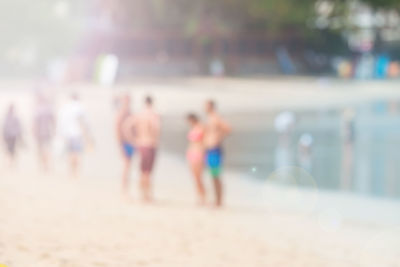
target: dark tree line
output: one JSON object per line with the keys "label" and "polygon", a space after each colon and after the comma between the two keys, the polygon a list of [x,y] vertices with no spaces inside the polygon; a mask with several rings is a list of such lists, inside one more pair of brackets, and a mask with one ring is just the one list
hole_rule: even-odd
{"label": "dark tree line", "polygon": [[[272,39],[285,32],[294,33],[303,37],[322,49],[331,45],[340,38],[342,29],[326,30],[321,31],[312,26],[316,16],[315,5],[321,0],[86,0],[15,0],[11,1],[0,1],[1,32],[0,39],[0,59],[4,62],[10,62],[25,53],[27,59],[36,50],[38,58],[45,60],[58,55],[67,56],[75,47],[80,38],[87,32],[87,14],[96,17],[102,16],[114,25],[114,30],[121,33],[171,32],[189,38],[200,36],[225,36],[241,34],[257,34],[267,36]],[[388,10],[393,9],[400,11],[400,0],[359,0],[368,4],[376,10],[384,9]],[[353,0],[329,0],[335,7],[333,15],[346,14],[346,4]],[[63,5],[67,7],[67,13],[63,15]]]}

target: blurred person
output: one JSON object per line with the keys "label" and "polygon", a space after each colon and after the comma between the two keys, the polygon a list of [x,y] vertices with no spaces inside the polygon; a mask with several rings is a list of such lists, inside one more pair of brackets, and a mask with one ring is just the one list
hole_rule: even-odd
{"label": "blurred person", "polygon": [[342,159],[341,182],[341,188],[348,190],[351,188],[354,175],[354,155],[355,133],[355,121],[356,111],[351,108],[346,108],[342,113]]}
{"label": "blurred person", "polygon": [[353,75],[353,65],[350,61],[343,59],[342,60],[338,60],[337,67],[337,72],[339,77],[342,78],[348,79],[352,77]]}
{"label": "blurred person", "polygon": [[206,103],[205,108],[207,115],[207,120],[205,126],[205,133],[204,142],[206,150],[206,159],[208,167],[212,176],[215,190],[215,205],[218,207],[222,206],[223,198],[223,186],[221,180],[221,175],[223,159],[223,153],[222,146],[223,142],[227,136],[231,133],[231,128],[227,122],[217,113],[216,108],[216,103],[212,100],[208,100]]}
{"label": "blurred person", "polygon": [[49,152],[52,140],[54,136],[55,130],[55,119],[54,112],[51,105],[44,95],[39,92],[36,96],[36,106],[34,111],[33,126],[33,133],[35,140],[37,144],[39,160],[41,165],[44,170],[48,170],[49,158]]}
{"label": "blurred person", "polygon": [[312,149],[314,141],[314,139],[312,135],[308,133],[305,133],[300,136],[298,143],[298,160],[300,167],[310,173],[311,173],[312,169]]}
{"label": "blurred person", "polygon": [[277,146],[275,152],[275,169],[279,169],[286,168],[289,166],[293,165],[293,157],[291,149],[291,141],[292,135],[296,120],[295,114],[289,110],[281,112],[275,117],[274,124],[275,129],[278,135],[278,141]]}
{"label": "blurred person", "polygon": [[200,205],[205,205],[205,189],[203,183],[202,178],[204,167],[204,159],[205,155],[204,140],[205,131],[204,127],[196,114],[191,113],[187,115],[187,120],[190,126],[190,130],[187,137],[189,142],[187,150],[187,159],[191,169],[193,175],[195,179],[196,188],[198,196],[198,200]]}
{"label": "blurred person", "polygon": [[281,112],[275,117],[274,124],[275,129],[279,136],[278,135],[279,140],[277,140],[281,143],[286,143],[290,142],[291,134],[293,130],[295,124],[296,118],[294,113],[290,111],[285,111]]}
{"label": "blurred person", "polygon": [[[128,196],[129,190],[129,179],[131,167],[132,160],[135,150],[134,144],[129,141],[128,137],[125,133],[124,125],[126,124],[128,120],[132,115],[131,109],[130,105],[131,105],[131,97],[127,94],[120,98],[119,108],[116,119],[116,133],[118,144],[120,148],[124,166],[123,165],[122,182],[122,193],[124,196]],[[134,134],[134,129],[131,128],[127,131],[133,131]]]}
{"label": "blurred person", "polygon": [[[139,150],[141,161],[140,165],[141,171],[140,186],[143,200],[146,202],[152,201],[151,188],[151,174],[154,166],[160,133],[160,117],[154,110],[152,97],[148,96],[145,99],[145,109],[140,113],[135,116],[130,116],[126,123],[126,134],[131,144],[134,144]],[[129,129],[135,129],[133,131]]]}
{"label": "blurred person", "polygon": [[395,61],[394,61],[390,63],[388,69],[388,76],[391,78],[399,78],[400,76],[400,63]]}
{"label": "blurred person", "polygon": [[10,166],[13,166],[15,162],[16,153],[18,145],[22,143],[22,129],[20,120],[17,115],[14,104],[11,104],[8,108],[3,124],[2,131],[3,139],[6,149],[8,156]]}
{"label": "blurred person", "polygon": [[282,72],[285,74],[295,74],[296,72],[296,68],[290,55],[286,47],[282,46],[280,46],[276,51],[276,57]]}
{"label": "blurred person", "polygon": [[79,168],[80,156],[83,151],[85,142],[93,143],[93,138],[91,137],[90,130],[88,125],[86,116],[85,111],[81,103],[77,94],[71,94],[69,101],[65,106],[63,106],[60,112],[60,128],[61,134],[64,139],[65,144],[69,155],[69,165],[70,171],[73,176],[77,176],[78,170]]}
{"label": "blurred person", "polygon": [[210,70],[210,74],[215,77],[220,77],[224,76],[225,72],[225,68],[224,64],[222,60],[218,58],[214,58],[216,59],[211,60],[209,68]]}
{"label": "blurred person", "polygon": [[359,60],[355,66],[355,77],[358,79],[368,79],[373,78],[374,66],[374,62],[375,60],[372,54],[368,53],[365,53],[360,56]]}

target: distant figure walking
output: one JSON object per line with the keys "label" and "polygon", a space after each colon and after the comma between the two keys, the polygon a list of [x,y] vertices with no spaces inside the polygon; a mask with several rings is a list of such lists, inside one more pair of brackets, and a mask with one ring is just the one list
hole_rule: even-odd
{"label": "distant figure walking", "polygon": [[39,159],[41,166],[45,171],[48,170],[50,149],[52,140],[54,136],[55,132],[55,117],[54,112],[52,106],[43,94],[37,94],[36,99],[36,106],[34,111],[33,124],[33,133],[37,146]]}
{"label": "distant figure walking", "polygon": [[278,136],[278,140],[277,145],[275,151],[275,169],[280,171],[287,170],[288,167],[293,165],[294,163],[292,147],[291,143],[296,122],[296,118],[294,113],[290,111],[283,111],[278,114],[275,118],[274,123],[274,127]]}
{"label": "distant figure walking", "polygon": [[231,133],[231,128],[227,122],[217,113],[216,109],[216,105],[214,101],[210,100],[206,102],[206,107],[207,118],[205,132],[204,142],[206,149],[206,159],[208,167],[212,176],[215,189],[216,205],[218,207],[222,206],[223,198],[223,188],[221,180],[221,176],[223,159],[223,153],[222,146],[223,142],[227,136]]}
{"label": "distant figure walking", "polygon": [[3,123],[2,131],[3,139],[6,149],[8,156],[10,166],[14,165],[15,161],[17,146],[22,143],[22,129],[20,120],[16,114],[15,107],[12,103],[9,107]]}
{"label": "distant figure walking", "polygon": [[192,113],[187,116],[187,120],[190,126],[190,130],[188,134],[188,140],[189,142],[187,152],[187,159],[191,169],[193,175],[195,179],[195,183],[197,191],[198,199],[200,205],[205,205],[205,190],[202,179],[204,167],[204,163],[205,151],[204,144],[205,128],[199,120],[198,116]]}
{"label": "distant figure walking", "polygon": [[69,156],[69,165],[70,171],[73,176],[77,176],[78,171],[80,164],[80,158],[82,151],[83,153],[84,145],[86,140],[92,142],[93,140],[91,137],[84,109],[79,99],[78,95],[72,94],[68,103],[61,109],[60,114],[60,131],[65,143]]}
{"label": "distant figure walking", "polygon": [[[131,109],[130,104],[131,106],[131,100],[129,95],[125,95],[120,98],[119,104],[119,108],[116,119],[116,133],[118,144],[120,148],[124,166],[123,165],[122,182],[122,194],[127,197],[129,193],[129,179],[131,167],[132,158],[134,154],[135,150],[133,141],[130,142],[125,130],[125,125],[129,119],[132,115]],[[135,131],[133,128],[129,128],[128,131],[132,131],[133,135]]]}
{"label": "distant figure walking", "polygon": [[131,116],[127,122],[127,126],[126,129],[132,129],[125,132],[128,137],[129,137],[130,143],[134,143],[139,150],[141,158],[141,162],[140,166],[141,170],[140,186],[142,193],[142,197],[144,201],[148,202],[152,201],[151,188],[151,175],[153,168],[159,140],[160,130],[160,118],[153,108],[153,99],[148,96],[145,99],[145,109],[136,116]]}
{"label": "distant figure walking", "polygon": [[312,156],[314,139],[312,135],[308,133],[305,133],[300,136],[298,143],[298,149],[297,147],[298,153],[298,163],[300,167],[309,173],[312,173]]}
{"label": "distant figure walking", "polygon": [[353,108],[348,108],[342,111],[342,157],[341,184],[341,188],[347,190],[351,189],[354,182],[353,180],[354,176],[355,169],[354,162],[355,145],[356,137],[355,124],[356,112]]}

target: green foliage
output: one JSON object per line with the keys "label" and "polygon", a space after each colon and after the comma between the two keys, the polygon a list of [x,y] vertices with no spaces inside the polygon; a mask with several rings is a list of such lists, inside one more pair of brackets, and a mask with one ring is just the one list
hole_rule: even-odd
{"label": "green foliage", "polygon": [[364,0],[362,1],[370,5],[375,8],[380,8],[391,9],[389,8],[400,10],[400,0]]}
{"label": "green foliage", "polygon": [[170,30],[176,32],[182,32],[186,34],[196,35],[200,32],[209,32],[223,34],[237,32],[267,32],[269,33],[284,29],[291,28],[302,30],[306,29],[307,20],[313,15],[315,0],[302,0],[300,4],[293,0],[198,0],[194,1],[182,0],[125,0],[118,2],[123,6],[120,10],[126,13],[122,16],[129,18],[129,27],[134,30],[152,29],[161,30]]}
{"label": "green foliage", "polygon": [[[116,29],[128,32],[144,32],[151,30],[162,32],[170,32],[190,37],[250,33],[263,34],[272,38],[276,35],[284,32],[295,33],[309,40],[321,38],[320,33],[309,26],[315,19],[315,4],[318,0],[117,0],[104,1],[96,0],[64,0],[70,7],[69,15],[65,18],[57,18],[54,13],[55,4],[63,0],[10,0],[8,1],[0,1],[0,33],[0,52],[0,59],[11,49],[30,44],[39,47],[40,56],[47,56],[62,55],[72,47],[85,24],[84,18],[88,13],[89,3],[102,3],[103,12],[109,13],[116,24]],[[400,9],[400,0],[361,0],[377,9]],[[333,17],[345,17],[347,3],[352,0],[332,0],[335,4],[335,8],[332,14]],[[332,34],[340,35],[343,28],[332,30]]]}
{"label": "green foliage", "polygon": [[[252,32],[254,31],[270,33],[285,29],[294,29],[303,33],[309,31],[306,24],[315,17],[315,5],[318,0],[206,0],[121,0],[119,2],[130,21],[130,27],[138,29],[148,28],[181,31],[188,33],[195,34],[205,28],[211,28],[215,31],[222,33],[243,31]],[[375,8],[400,8],[400,0],[361,0]],[[346,11],[347,3],[352,0],[331,0],[335,3],[334,15],[343,15]]]}

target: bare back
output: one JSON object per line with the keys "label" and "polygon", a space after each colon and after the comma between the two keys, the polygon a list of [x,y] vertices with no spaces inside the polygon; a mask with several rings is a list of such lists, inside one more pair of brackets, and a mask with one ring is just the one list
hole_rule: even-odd
{"label": "bare back", "polygon": [[158,114],[151,110],[147,110],[137,115],[135,124],[136,136],[136,144],[140,147],[156,147],[158,144],[160,132],[160,119]]}
{"label": "bare back", "polygon": [[124,129],[124,125],[126,122],[131,116],[131,112],[128,110],[122,110],[117,114],[116,121],[116,132],[119,143],[120,142],[128,141],[128,138],[125,133]]}

